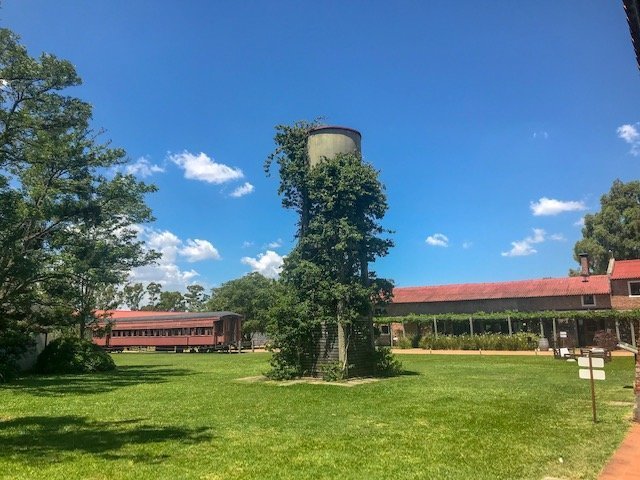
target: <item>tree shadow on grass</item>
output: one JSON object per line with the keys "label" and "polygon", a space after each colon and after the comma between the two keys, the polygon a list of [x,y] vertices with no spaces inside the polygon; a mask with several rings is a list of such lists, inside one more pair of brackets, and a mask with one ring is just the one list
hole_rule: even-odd
{"label": "tree shadow on grass", "polygon": [[[184,444],[192,444],[209,441],[213,438],[208,428],[193,429],[173,426],[154,426],[143,423],[143,419],[129,419],[120,421],[100,422],[77,416],[62,416],[54,417],[30,416],[0,421],[0,459],[24,462],[33,465],[64,461],[78,454],[88,454],[108,460],[128,460],[147,463],[157,463],[165,460],[171,456],[161,451],[157,453],[143,452],[120,452],[129,445],[142,446],[174,440]],[[155,450],[163,450],[161,446]]]}
{"label": "tree shadow on grass", "polygon": [[121,366],[112,372],[87,374],[51,375],[30,375],[8,384],[2,385],[1,389],[14,390],[39,396],[60,396],[70,394],[95,394],[108,392],[117,389],[134,385],[165,382],[174,377],[193,375],[192,371],[187,369],[171,368],[167,365],[158,365],[156,366]]}

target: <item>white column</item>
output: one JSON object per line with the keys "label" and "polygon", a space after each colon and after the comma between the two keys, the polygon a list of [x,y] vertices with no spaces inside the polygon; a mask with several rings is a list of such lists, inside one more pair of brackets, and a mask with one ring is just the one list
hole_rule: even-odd
{"label": "white column", "polygon": [[437,324],[437,320],[435,316],[433,317],[434,333],[435,337],[437,338],[438,333]]}
{"label": "white column", "polygon": [[554,318],[553,321],[553,344],[554,348],[557,348],[557,331],[556,318]]}
{"label": "white column", "polygon": [[512,328],[512,324],[510,316],[508,316],[507,321],[508,319],[508,323],[509,335],[512,335],[513,333]]}
{"label": "white column", "polygon": [[469,317],[470,333],[471,336],[475,335],[474,334],[473,322],[472,317]]}
{"label": "white column", "polygon": [[636,346],[635,325],[635,324],[634,320],[630,320],[630,327],[632,344],[635,348]]}
{"label": "white column", "polygon": [[620,332],[619,320],[617,318],[615,321],[615,325],[616,335],[618,343],[621,341]]}

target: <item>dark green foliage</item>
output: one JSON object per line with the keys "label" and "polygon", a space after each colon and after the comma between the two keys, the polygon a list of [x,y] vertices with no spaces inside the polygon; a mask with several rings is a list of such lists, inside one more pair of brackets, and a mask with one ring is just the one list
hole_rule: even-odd
{"label": "dark green foliage", "polygon": [[176,291],[164,291],[160,293],[159,302],[156,304],[154,309],[160,311],[182,311],[185,309],[185,305],[183,296],[180,292]]}
{"label": "dark green foliage", "polygon": [[420,341],[420,348],[438,350],[500,350],[511,351],[534,350],[538,345],[539,335],[528,333],[520,332],[512,335],[488,333],[471,335],[437,335],[429,334],[424,336]]}
{"label": "dark green foliage", "polygon": [[599,212],[585,215],[582,232],[583,238],[574,245],[574,259],[579,262],[579,254],[584,253],[589,254],[589,262],[593,274],[605,274],[610,257],[620,260],[640,258],[640,181],[632,181],[625,184],[619,180],[615,180],[609,192],[601,197],[600,202],[601,207]]}
{"label": "dark green foliage", "polygon": [[296,359],[288,359],[287,356],[280,354],[280,352],[276,352],[270,359],[270,369],[265,374],[266,377],[274,380],[290,380],[302,376],[303,374]]}
{"label": "dark green foliage", "polygon": [[151,262],[156,253],[145,250],[138,240],[134,225],[150,221],[153,217],[143,198],[156,188],[139,182],[131,175],[116,174],[110,179],[105,173],[127,162],[124,150],[99,142],[100,132],[92,130],[92,108],[90,104],[68,95],[66,90],[82,82],[70,62],[46,53],[34,59],[19,42],[18,36],[6,29],[0,29],[0,193],[0,351],[3,358],[15,357],[32,336],[44,325],[73,326],[82,333],[95,319],[94,312],[102,305],[112,305],[115,300],[115,286],[122,282],[131,268]]}
{"label": "dark green foliage", "polygon": [[329,382],[341,381],[345,379],[345,370],[340,362],[335,361],[325,364],[321,366],[321,375],[323,380]]}
{"label": "dark green foliage", "polygon": [[384,376],[393,376],[400,375],[403,371],[403,366],[401,361],[394,355],[389,347],[378,347],[374,353],[375,371],[377,375]]}
{"label": "dark green foliage", "polygon": [[[317,123],[299,122],[291,126],[276,126],[276,149],[264,165],[268,173],[274,159],[278,162],[280,177],[279,191],[284,206],[299,213],[298,232],[298,244],[285,260],[280,282],[281,286],[277,303],[270,311],[269,333],[276,350],[275,361],[293,367],[294,371],[304,373],[303,360],[313,357],[313,338],[322,324],[337,325],[341,329],[355,321],[372,315],[373,303],[379,303],[381,287],[374,272],[369,272],[368,263],[386,254],[393,243],[382,236],[387,232],[379,223],[388,208],[383,186],[378,179],[378,172],[358,154],[341,154],[312,168],[308,166],[307,149],[307,137]],[[348,368],[346,360],[342,370]]]}
{"label": "dark green foliage", "polygon": [[214,288],[211,296],[205,305],[208,311],[230,311],[243,315],[243,334],[250,335],[254,332],[266,333],[268,320],[268,311],[275,304],[277,293],[277,286],[275,280],[267,278],[257,272],[252,272],[240,278],[223,283],[220,287]]}
{"label": "dark green foliage", "polygon": [[205,302],[207,302],[210,297],[204,293],[205,289],[201,285],[195,284],[187,286],[187,291],[183,296],[186,309],[191,312],[199,311],[203,310],[205,306]]}
{"label": "dark green foliage", "polygon": [[36,373],[49,374],[83,373],[111,371],[115,369],[115,364],[111,356],[102,349],[89,341],[75,337],[61,337],[48,344],[38,357],[35,369]]}

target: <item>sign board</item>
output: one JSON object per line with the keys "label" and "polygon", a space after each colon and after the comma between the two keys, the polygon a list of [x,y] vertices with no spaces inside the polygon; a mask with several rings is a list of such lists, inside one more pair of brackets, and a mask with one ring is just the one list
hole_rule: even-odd
{"label": "sign board", "polygon": [[560,331],[559,334],[560,334],[560,338],[567,338],[567,332],[565,331]]}
{"label": "sign board", "polygon": [[[592,370],[594,380],[605,380],[605,371],[603,370]],[[579,378],[582,379],[590,380],[591,376],[590,375],[590,370],[588,369],[580,369],[579,372]]]}
{"label": "sign board", "polygon": [[[602,358],[596,358],[592,357],[591,360],[593,369],[594,368],[604,368],[604,359]],[[578,366],[580,367],[589,368],[589,358],[587,357],[578,357]]]}

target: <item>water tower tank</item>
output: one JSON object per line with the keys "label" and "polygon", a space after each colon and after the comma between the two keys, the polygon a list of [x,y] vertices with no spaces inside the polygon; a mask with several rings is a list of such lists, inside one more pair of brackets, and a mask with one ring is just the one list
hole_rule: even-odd
{"label": "water tower tank", "polygon": [[341,153],[359,153],[361,150],[361,134],[357,130],[346,127],[334,126],[323,126],[313,129],[309,134],[307,146],[310,166],[313,167],[319,163],[325,157],[330,159]]}

